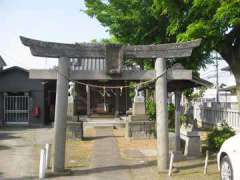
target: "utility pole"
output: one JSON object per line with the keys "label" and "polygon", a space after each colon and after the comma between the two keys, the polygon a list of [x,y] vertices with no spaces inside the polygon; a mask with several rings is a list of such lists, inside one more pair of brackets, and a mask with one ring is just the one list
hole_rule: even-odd
{"label": "utility pole", "polygon": [[220,58],[218,56],[217,52],[215,52],[216,67],[216,102],[219,103],[219,62],[218,62]]}

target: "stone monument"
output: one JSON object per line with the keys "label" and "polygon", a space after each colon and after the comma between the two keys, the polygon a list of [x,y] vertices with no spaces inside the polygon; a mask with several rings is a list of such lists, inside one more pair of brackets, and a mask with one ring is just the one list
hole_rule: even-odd
{"label": "stone monument", "polygon": [[199,133],[196,129],[195,131],[193,124],[189,124],[184,126],[182,126],[180,130],[180,135],[181,139],[185,141],[184,154],[186,156],[200,156],[201,154],[200,137]]}
{"label": "stone monument", "polygon": [[154,123],[151,121],[149,121],[148,117],[146,114],[145,103],[145,99],[142,93],[143,92],[138,92],[138,88],[139,90],[138,86],[135,90],[135,96],[134,98],[133,105],[130,111],[128,111],[128,116],[126,122],[126,130],[125,137],[128,138],[144,138],[149,137],[151,136],[150,132],[153,125],[154,127]]}

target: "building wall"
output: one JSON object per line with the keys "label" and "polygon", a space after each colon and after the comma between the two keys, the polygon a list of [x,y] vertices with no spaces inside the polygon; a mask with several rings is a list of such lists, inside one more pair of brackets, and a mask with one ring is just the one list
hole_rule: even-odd
{"label": "building wall", "polygon": [[[29,74],[28,72],[18,68],[14,68],[7,70],[3,70],[0,74],[0,117],[2,122],[4,119],[4,110],[3,93],[6,92],[14,92],[12,93],[21,92],[29,92],[30,97],[29,102],[30,115],[29,120],[29,125],[40,125],[44,124],[44,92],[43,90],[44,88],[40,80],[35,80],[29,79]],[[34,106],[38,106],[40,109],[40,117],[36,118],[32,116],[32,110]]]}

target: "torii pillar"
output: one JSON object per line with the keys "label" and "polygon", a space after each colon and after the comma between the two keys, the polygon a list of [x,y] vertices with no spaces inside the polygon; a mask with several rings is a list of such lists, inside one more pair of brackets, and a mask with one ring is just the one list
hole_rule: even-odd
{"label": "torii pillar", "polygon": [[66,125],[67,113],[68,97],[69,65],[70,61],[69,58],[62,57],[58,59],[57,80],[56,97],[55,114],[54,127],[54,131],[53,158],[53,164],[52,168],[53,172],[63,172],[64,170],[65,158],[65,153],[66,133]]}
{"label": "torii pillar", "polygon": [[159,78],[156,80],[155,88],[156,108],[156,115],[157,135],[157,161],[158,171],[160,172],[164,172],[168,169],[169,153],[169,148],[168,127],[168,119],[167,98],[167,85],[166,64],[166,60],[163,58],[157,58],[155,62],[155,66],[156,76],[157,77]]}

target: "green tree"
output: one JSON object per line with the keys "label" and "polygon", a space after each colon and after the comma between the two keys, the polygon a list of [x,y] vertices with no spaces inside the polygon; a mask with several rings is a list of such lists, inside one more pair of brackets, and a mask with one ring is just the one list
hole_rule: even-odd
{"label": "green tree", "polygon": [[236,79],[238,97],[240,103],[240,0],[154,0],[86,0],[86,12],[89,16],[97,18],[103,26],[107,27],[110,33],[121,43],[140,44],[153,44],[175,42],[180,42],[198,38],[202,38],[202,42],[200,47],[195,49],[191,57],[184,60],[179,60],[186,68],[190,68],[197,71],[200,67],[205,67],[207,63],[211,63],[210,52],[216,50],[226,61],[229,65]]}

